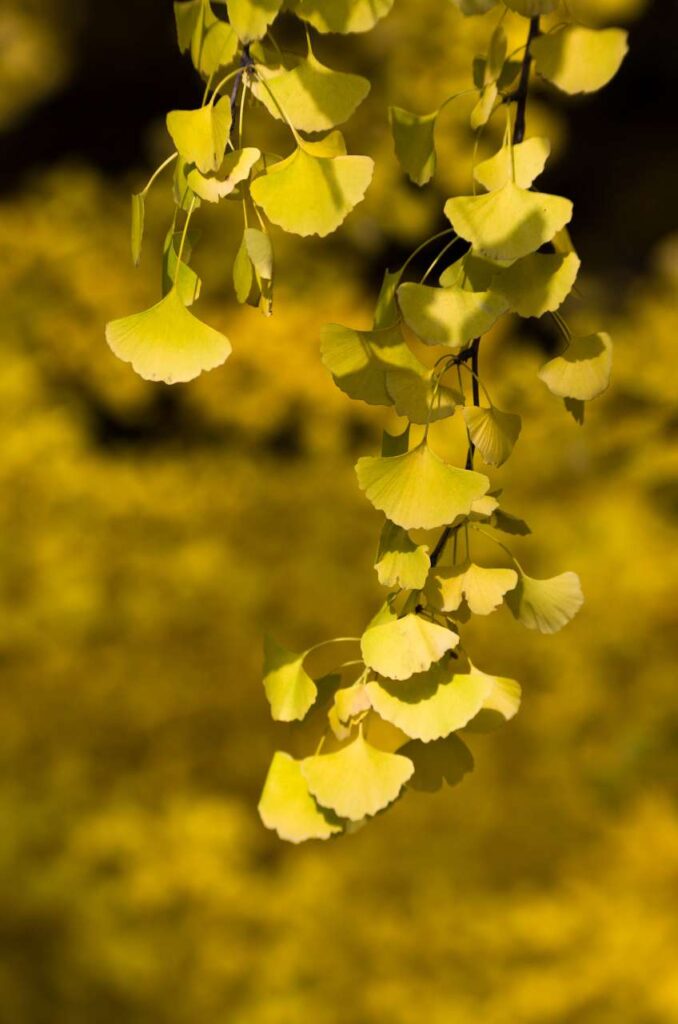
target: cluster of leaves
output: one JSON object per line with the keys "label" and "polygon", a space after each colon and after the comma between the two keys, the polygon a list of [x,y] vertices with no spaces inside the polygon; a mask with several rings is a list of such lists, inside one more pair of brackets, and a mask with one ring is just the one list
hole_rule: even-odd
{"label": "cluster of leaves", "polygon": [[[164,242],[162,300],[149,309],[108,323],[105,335],[112,351],[145,379],[169,383],[186,382],[226,361],[232,349],[229,339],[200,320],[188,309],[200,295],[201,281],[189,264],[194,236],[189,226],[201,203],[215,204],[228,199],[242,204],[244,228],[232,271],[236,300],[258,306],[266,316],[272,312],[274,263],[269,222],[292,234],[325,236],[335,231],[364,196],[373,176],[373,161],[367,156],[347,155],[344,137],[337,127],[348,120],[370,90],[367,79],[328,68],[314,55],[310,28],[320,33],[366,32],[389,11],[394,0],[357,0],[340,4],[324,0],[182,0],[174,5],[179,48],[188,54],[206,86],[199,108],[169,111],[166,124],[175,149],[152,176],[145,188],[132,197],[132,258],[137,265],[141,256],[146,196],[161,171],[173,165],[175,213]],[[290,130],[292,150],[286,157],[244,144],[246,104],[249,95]],[[303,56],[279,49],[270,27],[283,9],[296,15],[305,28],[306,51]]]}
{"label": "cluster of leaves", "polygon": [[[353,829],[397,800],[406,788],[434,790],[459,780],[473,763],[459,733],[466,729],[487,729],[514,717],[522,692],[517,681],[482,671],[471,661],[460,634],[471,616],[488,616],[504,603],[524,626],[551,634],[563,628],[584,602],[578,577],[569,571],[548,579],[533,579],[523,569],[500,536],[529,534],[529,526],[500,506],[500,494],[487,475],[473,469],[476,452],[488,467],[499,467],[509,458],[521,431],[520,415],[496,408],[478,372],[481,340],[506,313],[529,319],[550,315],[564,342],[564,351],[541,367],[539,377],[581,424],[585,405],[608,388],[611,366],[611,340],[604,331],[574,337],[559,309],[573,290],[580,263],[567,230],[574,209],[568,199],[535,190],[534,183],[544,169],[551,148],[546,138],[525,136],[525,114],[531,70],[565,94],[596,91],[613,77],[626,53],[626,33],[617,29],[594,30],[575,24],[554,0],[458,0],[463,15],[477,15],[501,8],[485,54],[474,59],[471,127],[479,134],[500,110],[507,114],[503,145],[488,159],[475,165],[473,193],[448,199],[443,210],[452,227],[427,240],[399,270],[386,272],[370,331],[330,324],[322,333],[322,359],[340,389],[355,400],[390,407],[407,422],[401,433],[384,433],[381,455],[357,461],[358,483],[373,506],[385,515],[375,566],[380,583],[390,590],[387,599],[360,638],[345,638],[296,654],[268,641],[264,683],[274,719],[287,722],[307,721],[317,743],[315,753],[298,761],[282,751],[274,754],[259,806],[262,821],[289,842],[322,839]],[[412,182],[423,186],[436,171],[435,127],[438,114],[455,96],[424,116],[393,107],[390,114],[396,153]],[[447,444],[443,423],[457,411],[467,439],[463,468],[436,451]],[[527,42],[515,53],[508,53],[505,17],[528,19]],[[404,280],[416,254],[437,242],[439,251],[419,282]],[[496,543],[502,558],[489,565],[476,564],[472,547],[479,533]],[[438,267],[438,285],[425,283]],[[445,256],[456,247],[455,259],[445,266]],[[541,20],[555,11],[552,27]]]}

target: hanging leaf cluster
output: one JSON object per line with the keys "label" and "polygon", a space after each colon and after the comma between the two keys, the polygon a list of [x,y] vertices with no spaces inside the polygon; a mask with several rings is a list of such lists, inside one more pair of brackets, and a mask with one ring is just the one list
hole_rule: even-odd
{"label": "hanging leaf cluster", "polygon": [[[293,234],[325,236],[336,230],[363,198],[372,179],[373,163],[369,156],[349,155],[339,126],[346,122],[370,91],[367,79],[328,68],[316,57],[311,33],[350,33],[367,31],[389,12],[394,0],[180,0],[174,5],[179,49],[189,56],[205,87],[200,105],[167,113],[166,127],[172,151],[142,191],[132,196],[131,247],[134,264],[141,260],[146,198],[162,171],[172,168],[175,212],[164,242],[161,298],[152,308],[108,323],[105,334],[110,348],[143,378],[170,384],[187,381],[223,363],[232,351],[228,337],[201,322],[190,308],[199,297],[202,283],[190,264],[194,237],[192,223],[202,204],[239,203],[243,218],[242,234],[233,244],[233,287],[237,301],[258,307],[267,317],[273,311],[274,263],[271,224]],[[249,103],[259,104],[289,130],[289,146],[284,154],[271,153],[245,139]],[[283,9],[298,17],[304,53],[285,52],[278,47],[270,30]]]}
{"label": "hanging leaf cluster", "polygon": [[[305,724],[313,746],[301,760],[279,751],[273,757],[258,808],[264,824],[292,843],[346,833],[395,802],[409,789],[430,791],[459,782],[474,764],[463,737],[469,730],[487,730],[511,719],[520,708],[520,683],[497,673],[487,649],[474,662],[463,638],[468,620],[506,608],[523,626],[549,635],[563,628],[578,612],[584,600],[577,574],[567,571],[547,579],[530,577],[510,550],[511,537],[530,534],[528,524],[502,507],[500,490],[490,474],[507,462],[521,434],[521,418],[515,410],[496,407],[480,374],[481,341],[501,317],[549,318],[563,350],[538,370],[538,377],[581,423],[585,404],[609,387],[612,341],[604,331],[573,337],[561,308],[573,291],[581,263],[567,232],[574,210],[569,199],[541,191],[537,183],[551,154],[548,138],[524,135],[528,88],[535,73],[541,85],[570,95],[603,87],[618,70],[626,52],[626,34],[618,29],[593,30],[574,23],[565,5],[552,0],[452,0],[464,16],[485,16],[489,26],[487,51],[472,61],[470,128],[478,134],[495,118],[506,117],[503,144],[488,158],[476,163],[468,193],[447,199],[443,210],[450,227],[426,241],[398,270],[386,272],[370,329],[331,324],[321,334],[321,357],[338,387],[353,399],[389,408],[402,420],[398,434],[384,433],[381,453],[358,459],[356,480],[368,500],[385,518],[374,567],[388,595],[361,637],[330,642],[300,654],[267,643],[263,683],[275,720]],[[392,106],[390,119],[396,156],[412,182],[422,186],[436,174],[436,119],[450,97],[434,112],[417,113]],[[364,11],[363,4],[313,4],[297,3],[319,30],[328,30],[330,9]],[[448,455],[449,423],[454,416],[467,443],[461,466]],[[410,280],[415,255],[430,244],[438,253],[422,279]],[[506,19],[522,20],[526,42],[517,52],[508,53]],[[252,189],[274,214],[275,175],[258,179]],[[281,173],[291,173],[315,156],[302,147]],[[480,536],[497,551],[495,559],[478,558]],[[281,99],[288,87],[284,79],[275,86]]]}

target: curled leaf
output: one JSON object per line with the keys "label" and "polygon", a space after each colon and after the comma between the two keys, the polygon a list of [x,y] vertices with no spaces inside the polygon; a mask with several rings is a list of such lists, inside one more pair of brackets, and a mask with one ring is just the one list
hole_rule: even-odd
{"label": "curled leaf", "polygon": [[517,619],[528,628],[535,629],[547,634],[554,633],[563,628],[579,611],[584,600],[578,576],[572,572],[566,572],[552,578],[542,580],[533,578],[521,573],[518,585],[506,598],[506,602]]}
{"label": "curled leaf", "polygon": [[376,405],[392,405],[392,399],[387,386],[387,372],[390,367],[400,367],[418,373],[424,369],[406,344],[399,326],[369,331],[360,331],[337,324],[323,326],[321,333],[321,355],[323,363],[331,372],[338,387],[352,398]]}
{"label": "curled leaf", "polygon": [[306,652],[299,654],[290,651],[279,645],[271,637],[266,637],[264,645],[264,687],[274,720],[288,722],[303,719],[316,700],[318,691],[314,682],[305,670],[303,664]]}
{"label": "curled leaf", "polygon": [[510,456],[521,430],[521,418],[516,414],[504,412],[493,406],[487,408],[468,406],[462,411],[471,440],[487,464],[500,467]]}
{"label": "curled leaf", "polygon": [[461,349],[472,339],[486,333],[506,310],[507,304],[501,296],[489,291],[469,291],[457,286],[437,288],[415,283],[405,283],[398,290],[398,301],[407,325],[426,343],[445,345],[454,350]]}
{"label": "curled leaf", "polygon": [[390,588],[398,587],[402,589],[417,590],[423,588],[430,566],[430,561],[427,546],[415,544],[406,531],[387,520],[382,529],[375,566],[380,584]]}
{"label": "curled leaf", "polygon": [[434,134],[438,111],[423,115],[418,115],[392,105],[389,109],[389,119],[393,136],[396,155],[403,169],[415,184],[423,185],[429,181],[435,172],[436,164],[436,156]]}
{"label": "curled leaf", "polygon": [[205,176],[196,168],[191,169],[187,175],[187,183],[190,189],[203,200],[214,203],[231,194],[239,183],[247,179],[253,167],[262,155],[256,147],[247,147],[240,150],[233,151],[226,156],[218,176]]}
{"label": "curled leaf", "polygon": [[459,635],[448,628],[428,620],[417,614],[412,613],[368,628],[361,639],[361,649],[364,662],[367,667],[390,679],[402,680],[426,670],[435,662],[439,661],[445,653],[455,648],[459,642]]}
{"label": "curled leaf", "polygon": [[301,764],[286,753],[278,751],[273,755],[258,807],[259,814],[265,827],[277,832],[281,839],[295,843],[300,843],[310,839],[325,839],[342,831],[342,822],[330,811],[320,808],[309,792],[308,787],[301,770]]}

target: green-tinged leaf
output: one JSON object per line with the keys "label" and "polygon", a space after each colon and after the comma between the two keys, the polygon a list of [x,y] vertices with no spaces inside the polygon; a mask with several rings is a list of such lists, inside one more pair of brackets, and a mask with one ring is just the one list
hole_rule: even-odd
{"label": "green-tinged leaf", "polygon": [[558,0],[505,0],[506,6],[510,9],[528,18],[551,13],[557,6]]}
{"label": "green-tinged leaf", "polygon": [[373,323],[375,329],[393,326],[400,318],[396,302],[396,291],[402,276],[402,270],[392,272],[386,269],[376,304]]}
{"label": "green-tinged leaf", "polygon": [[513,311],[524,317],[539,317],[558,308],[570,293],[579,271],[580,261],[575,252],[565,255],[533,253],[517,261],[496,277],[492,287],[506,302]]}
{"label": "green-tinged leaf", "polygon": [[418,791],[432,793],[441,789],[444,783],[450,786],[459,784],[465,775],[473,770],[474,764],[472,755],[468,748],[455,733],[447,737],[427,743],[417,740],[412,740],[399,749],[400,753],[410,759],[415,767],[414,774],[408,782],[408,788]]}
{"label": "green-tinged leaf", "polygon": [[520,518],[497,507],[492,516],[492,520],[491,524],[494,528],[510,535],[519,536],[526,536],[532,533],[528,524]]}
{"label": "green-tinged leaf", "polygon": [[133,194],[131,198],[131,249],[134,266],[138,266],[140,261],[144,230],[145,212],[145,193]]}
{"label": "green-tinged leaf", "polygon": [[290,0],[289,5],[295,14],[322,33],[339,33],[344,34],[370,31],[378,21],[389,13],[395,0]]}
{"label": "green-tinged leaf", "polygon": [[472,503],[470,518],[471,520],[486,519],[492,515],[498,507],[498,499],[492,494],[487,494]]}
{"label": "green-tinged leaf", "polygon": [[433,607],[447,613],[458,611],[464,598],[471,613],[478,615],[489,615],[501,606],[506,593],[515,588],[518,582],[518,575],[513,569],[499,568],[488,568],[467,562],[461,565],[452,567],[438,567],[430,574],[426,584],[426,597]]}
{"label": "green-tinged leaf", "polygon": [[213,75],[221,68],[229,65],[233,62],[237,52],[239,43],[238,37],[231,25],[213,17],[205,20],[207,27],[201,45],[195,40],[191,48],[193,63],[203,76],[209,79]]}
{"label": "green-tinged leaf", "polygon": [[187,310],[175,287],[157,304],[146,311],[110,322],[106,328],[106,339],[114,354],[124,361],[131,363],[134,370],[144,379],[172,384],[192,380],[203,371],[212,369],[222,364],[230,354],[232,345],[224,335],[200,321]]}
{"label": "green-tinged leaf", "polygon": [[515,717],[520,707],[522,694],[520,685],[517,681],[507,678],[493,677],[492,689],[486,698],[479,713],[466,727],[469,732],[487,732],[492,731]]}
{"label": "green-tinged leaf", "polygon": [[434,136],[438,111],[423,115],[418,115],[392,105],[389,109],[389,119],[393,136],[396,155],[403,169],[415,184],[422,185],[428,182],[436,171],[436,156]]}
{"label": "green-tinged leaf", "polygon": [[490,39],[486,64],[485,73],[487,80],[493,81],[497,81],[503,67],[507,54],[507,35],[501,22],[494,30]]}
{"label": "green-tinged leaf", "polygon": [[398,301],[406,324],[427,344],[444,345],[455,350],[463,348],[470,340],[487,332],[507,308],[506,300],[490,291],[473,292],[455,286],[442,288],[407,282],[398,289]]}
{"label": "green-tinged leaf", "polygon": [[234,289],[237,301],[241,304],[248,302],[251,294],[255,279],[253,266],[249,256],[246,242],[243,236],[235,258],[233,268],[233,281]]}
{"label": "green-tinged leaf", "polygon": [[379,330],[361,331],[335,324],[323,326],[321,333],[321,356],[324,364],[332,374],[338,387],[351,398],[358,399],[374,405],[392,405],[392,399],[386,384],[386,374],[389,367],[406,368],[417,374],[424,369],[405,343],[399,326]]}
{"label": "green-tinged leaf", "polygon": [[572,202],[564,198],[522,189],[511,181],[498,190],[479,196],[452,198],[445,205],[445,212],[457,234],[471,243],[475,251],[491,258],[513,260],[529,254],[551,239],[572,218]]}
{"label": "green-tinged leaf", "polygon": [[382,529],[375,566],[380,584],[384,587],[417,590],[423,588],[430,566],[428,547],[413,542],[406,531],[387,520]]}
{"label": "green-tinged leaf", "polygon": [[373,709],[383,718],[396,726],[412,738],[428,742],[443,738],[462,728],[477,715],[492,688],[492,678],[474,668],[468,673],[455,674],[456,662],[452,659],[446,659],[427,671],[400,682],[384,680],[369,682],[366,686]]}
{"label": "green-tinged leaf", "polygon": [[447,628],[430,621],[417,614],[412,613],[394,620],[368,628],[361,639],[361,650],[365,665],[381,675],[391,679],[404,680],[416,673],[424,672],[435,662],[439,661],[445,653],[454,649],[460,643],[458,634]]}
{"label": "green-tinged leaf", "polygon": [[231,106],[229,98],[225,97],[216,102],[194,110],[173,110],[167,116],[167,129],[181,157],[188,163],[195,163],[199,170],[205,174],[211,171],[216,171],[222,162],[231,126]]}
{"label": "green-tinged leaf", "polygon": [[243,149],[231,152],[225,157],[218,176],[205,176],[196,168],[191,169],[187,176],[187,182],[190,189],[203,200],[214,203],[231,194],[239,183],[247,179],[253,167],[261,155],[260,151],[253,147],[247,147]]}
{"label": "green-tinged leaf", "polygon": [[264,646],[264,688],[271,707],[271,713],[274,720],[288,722],[302,720],[315,702],[318,692],[316,685],[303,667],[306,652],[297,654],[282,647],[269,637],[265,637]]}
{"label": "green-tinged leaf", "polygon": [[361,156],[317,156],[318,150],[310,143],[304,142],[286,159],[270,167],[266,174],[255,179],[251,186],[252,199],[263,209],[270,220],[289,232],[305,236],[313,234],[325,236],[335,230],[363,198],[372,178],[374,162],[369,158]]}
{"label": "green-tinged leaf", "polygon": [[177,2],[173,3],[179,49],[183,54],[190,48],[194,33],[204,17],[205,0],[188,0],[188,2]]}
{"label": "green-tinged leaf", "polygon": [[384,512],[388,519],[406,529],[432,529],[450,524],[457,516],[469,514],[473,501],[485,494],[489,488],[489,478],[479,473],[450,466],[432,452],[426,443],[422,443],[404,455],[385,457],[362,457],[356,467],[359,485],[375,508]]}
{"label": "green-tinged leaf", "polygon": [[350,686],[338,689],[335,693],[333,703],[328,713],[328,720],[334,736],[341,742],[347,739],[350,735],[353,723],[357,719],[370,709],[371,705],[365,688],[364,681],[360,679]]}
{"label": "green-tinged leaf", "polygon": [[460,288],[470,292],[484,292],[490,290],[495,279],[511,262],[492,260],[477,255],[470,250],[460,258],[447,267],[441,274],[439,279],[440,285],[444,288]]}
{"label": "green-tinged leaf", "polygon": [[521,419],[518,415],[504,412],[493,406],[487,407],[464,407],[463,414],[471,440],[487,464],[500,467],[510,456],[521,430]]}
{"label": "green-tinged leaf", "polygon": [[226,0],[229,21],[241,41],[246,44],[262,38],[278,14],[282,5],[283,0]]}
{"label": "green-tinged leaf", "polygon": [[359,734],[353,742],[336,752],[307,758],[301,764],[301,770],[311,793],[322,807],[330,808],[342,817],[354,821],[376,814],[395,800],[414,771],[413,763],[401,755],[387,753],[372,746]]}
{"label": "green-tinged leaf", "polygon": [[521,573],[518,585],[506,598],[506,602],[515,617],[528,628],[536,629],[545,634],[555,633],[564,627],[579,611],[584,600],[578,576],[572,572],[566,572],[555,577],[547,579],[535,579]]}
{"label": "green-tinged leaf", "polygon": [[450,0],[460,11],[463,15],[468,16],[481,15],[492,9],[496,4],[498,0]]}
{"label": "green-tinged leaf", "polygon": [[548,139],[541,137],[533,137],[513,146],[505,145],[491,157],[477,164],[474,169],[474,178],[489,191],[500,189],[509,181],[514,181],[520,188],[530,188],[534,181],[543,171],[550,152],[550,144]]}
{"label": "green-tinged leaf", "polygon": [[286,753],[278,751],[274,754],[257,808],[264,826],[277,832],[281,839],[298,844],[310,839],[325,839],[342,831],[342,823],[332,812],[319,807],[309,792],[307,784],[301,770],[301,764]]}
{"label": "green-tinged leaf", "polygon": [[576,25],[567,25],[543,35],[533,41],[530,48],[535,61],[537,73],[568,94],[594,92],[606,85],[616,74],[628,50],[627,32],[617,28],[595,30]]}
{"label": "green-tinged leaf", "polygon": [[498,97],[498,85],[494,82],[490,82],[482,88],[479,98],[471,113],[470,120],[471,128],[475,131],[485,126],[492,115],[495,103]]}
{"label": "green-tinged leaf", "polygon": [[257,275],[264,281],[270,281],[273,277],[273,250],[271,240],[268,234],[257,228],[246,228],[243,235],[243,239],[251,262]]}
{"label": "green-tinged leaf", "polygon": [[419,369],[388,369],[386,373],[386,388],[394,404],[397,414],[408,418],[412,423],[425,424],[445,418],[453,414],[457,404],[463,404],[464,399],[461,393],[443,385],[439,385],[433,397],[432,384],[433,371],[425,370],[423,366]]}
{"label": "green-tinged leaf", "polygon": [[324,131],[346,122],[369,93],[371,83],[363,77],[330,69],[320,62],[309,47],[307,56],[291,69],[282,69],[270,75],[258,67],[259,74],[263,76],[265,84],[254,81],[252,88],[254,94],[275,118],[282,120],[282,111],[295,128],[307,132]]}
{"label": "green-tinged leaf", "polygon": [[565,352],[547,363],[540,369],[539,376],[553,394],[568,399],[587,401],[596,397],[606,390],[609,385],[612,362],[612,343],[609,335],[603,332],[580,338],[573,338]]}
{"label": "green-tinged leaf", "polygon": [[180,158],[176,162],[173,180],[173,194],[175,204],[182,210],[187,211],[192,208],[197,210],[201,205],[201,200],[191,189],[188,184],[188,173],[192,169],[192,165]]}
{"label": "green-tinged leaf", "polygon": [[178,257],[182,234],[171,229],[166,236],[163,249],[162,280],[162,287],[163,295],[167,295],[175,286],[180,299],[185,306],[191,306],[199,297],[202,285],[200,278],[187,263],[189,245],[185,244],[185,250],[181,262]]}

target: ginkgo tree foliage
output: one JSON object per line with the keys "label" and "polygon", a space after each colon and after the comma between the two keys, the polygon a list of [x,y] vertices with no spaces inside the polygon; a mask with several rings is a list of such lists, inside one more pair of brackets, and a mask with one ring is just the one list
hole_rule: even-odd
{"label": "ginkgo tree foliage", "polygon": [[[464,626],[473,617],[489,616],[505,605],[521,625],[548,635],[562,629],[578,612],[584,600],[577,575],[569,570],[545,579],[532,577],[510,551],[511,538],[531,533],[526,523],[500,505],[501,491],[489,474],[506,463],[521,435],[521,417],[516,410],[497,408],[482,378],[480,357],[483,337],[502,317],[549,318],[562,350],[538,370],[537,376],[580,423],[587,403],[609,387],[612,342],[604,331],[574,337],[560,309],[575,285],[581,264],[568,232],[574,206],[568,198],[541,191],[538,182],[550,156],[549,139],[526,133],[529,90],[535,74],[544,86],[569,95],[597,91],[615,75],[627,50],[625,31],[592,29],[573,22],[567,4],[552,0],[452,0],[463,15],[484,17],[488,27],[486,53],[470,56],[471,128],[478,138],[490,121],[504,119],[503,143],[488,159],[475,162],[467,194],[449,197],[443,209],[450,227],[425,241],[398,271],[386,270],[371,329],[332,324],[322,331],[321,356],[338,387],[353,399],[390,408],[403,420],[400,432],[384,433],[381,452],[358,459],[356,481],[370,503],[385,516],[374,567],[387,597],[360,638],[342,638],[299,653],[266,642],[264,687],[275,720],[302,723],[308,734],[309,753],[300,760],[280,751],[274,755],[258,806],[263,823],[290,842],[327,838],[351,831],[401,798],[409,789],[431,791],[459,782],[474,764],[463,734],[491,729],[516,716],[521,700],[521,684],[496,672],[487,651],[472,653],[464,642]],[[442,97],[437,111],[416,112],[393,106],[389,113],[396,156],[414,185],[423,186],[436,174],[436,120],[453,97]],[[460,466],[446,455],[445,421],[455,417],[466,438],[466,455]],[[421,280],[412,279],[413,258],[429,246],[434,258]],[[524,43],[509,53],[507,25],[522,22]],[[491,543],[497,558],[479,556],[480,537],[485,551]]]}

